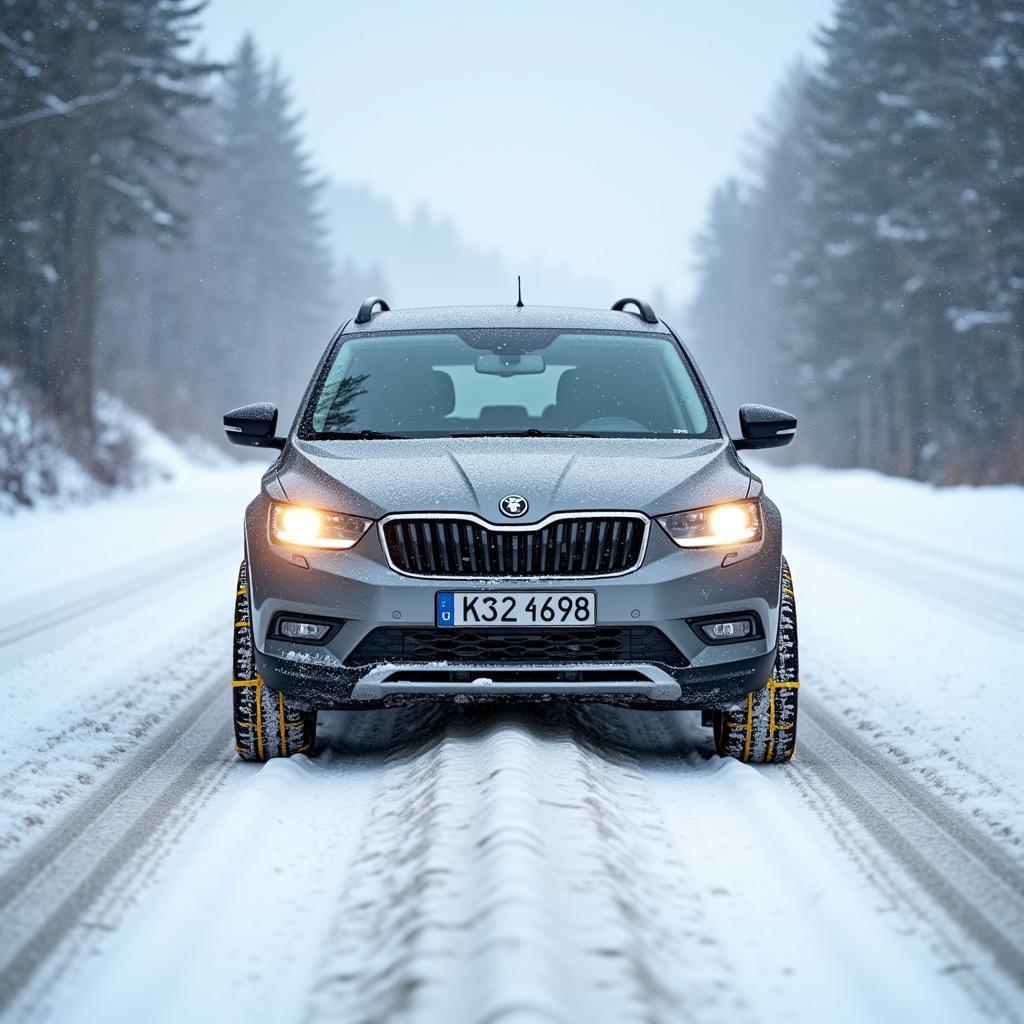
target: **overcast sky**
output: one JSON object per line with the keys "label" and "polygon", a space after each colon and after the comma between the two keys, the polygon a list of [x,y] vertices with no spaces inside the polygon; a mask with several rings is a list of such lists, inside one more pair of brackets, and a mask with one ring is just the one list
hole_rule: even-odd
{"label": "overcast sky", "polygon": [[746,140],[788,66],[799,54],[813,55],[813,31],[831,12],[834,0],[674,0],[625,3],[518,0],[514,3],[310,0],[213,0],[205,13],[205,44],[213,57],[227,57],[245,32],[252,30],[264,54],[277,58],[290,77],[318,169],[340,181],[368,184],[407,216],[421,202],[452,220],[465,240],[501,251],[513,267],[534,257],[608,283],[615,292],[651,292],[659,285],[675,298],[685,298],[692,284],[690,239],[700,227],[713,186],[740,166]]}

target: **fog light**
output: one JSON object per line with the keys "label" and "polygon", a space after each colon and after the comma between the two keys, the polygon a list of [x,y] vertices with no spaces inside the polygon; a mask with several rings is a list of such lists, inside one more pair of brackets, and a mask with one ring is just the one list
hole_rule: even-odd
{"label": "fog light", "polygon": [[735,613],[731,615],[708,617],[688,620],[690,626],[709,644],[726,644],[761,638],[762,636],[759,620],[754,613]]}
{"label": "fog light", "polygon": [[705,624],[701,628],[709,640],[720,640],[738,639],[751,635],[753,630],[752,624],[749,619],[739,619]]}
{"label": "fog light", "polygon": [[280,636],[305,642],[315,642],[323,640],[332,628],[328,623],[282,618],[277,622],[277,631]]}

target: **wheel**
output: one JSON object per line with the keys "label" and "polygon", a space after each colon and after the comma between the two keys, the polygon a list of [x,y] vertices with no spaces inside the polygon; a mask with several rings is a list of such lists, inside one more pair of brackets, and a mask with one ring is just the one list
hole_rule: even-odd
{"label": "wheel", "polygon": [[240,570],[236,594],[233,636],[233,666],[232,689],[236,749],[242,760],[262,762],[274,757],[286,757],[296,753],[307,753],[313,746],[316,728],[316,712],[295,707],[283,694],[266,686],[256,673],[254,664],[247,567],[243,560]]}
{"label": "wheel", "polygon": [[797,621],[793,583],[788,564],[783,558],[782,567],[782,586],[777,654],[772,676],[764,687],[749,694],[744,703],[733,707],[714,711],[712,717],[717,752],[724,757],[729,756],[748,763],[786,763],[794,756],[798,707],[799,678]]}

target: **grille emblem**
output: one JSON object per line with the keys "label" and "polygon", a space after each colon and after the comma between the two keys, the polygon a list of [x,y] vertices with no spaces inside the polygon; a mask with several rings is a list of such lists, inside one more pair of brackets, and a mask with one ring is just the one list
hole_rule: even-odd
{"label": "grille emblem", "polygon": [[504,516],[511,518],[519,518],[526,514],[529,507],[526,499],[518,495],[508,495],[499,500],[499,509]]}

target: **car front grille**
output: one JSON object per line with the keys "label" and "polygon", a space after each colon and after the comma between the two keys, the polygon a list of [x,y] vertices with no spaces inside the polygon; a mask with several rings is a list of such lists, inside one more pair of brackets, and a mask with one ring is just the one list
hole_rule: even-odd
{"label": "car front grille", "polygon": [[679,649],[657,628],[648,626],[638,627],[601,627],[585,629],[448,629],[379,627],[367,634],[346,659],[346,665],[360,666],[384,663],[412,662],[479,663],[644,663],[652,662],[682,668],[688,663]]}
{"label": "car front grille", "polygon": [[596,516],[564,516],[537,527],[491,527],[476,519],[448,517],[412,517],[387,519],[383,525],[383,539],[393,568],[406,574],[435,577],[596,577],[622,574],[636,568],[642,556],[649,522],[644,516],[611,514]]}

